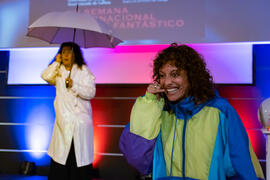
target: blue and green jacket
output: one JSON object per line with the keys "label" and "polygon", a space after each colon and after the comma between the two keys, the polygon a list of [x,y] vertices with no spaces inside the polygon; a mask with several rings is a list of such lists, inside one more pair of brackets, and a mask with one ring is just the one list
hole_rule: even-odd
{"label": "blue and green jacket", "polygon": [[[217,96],[203,104],[195,105],[191,97],[189,97],[176,104],[170,104],[170,109],[164,109],[164,99],[158,100],[155,95],[146,92],[146,95],[137,99],[132,109],[130,123],[128,130],[130,134],[143,139],[154,146],[151,150],[145,150],[146,153],[153,152],[153,155],[146,158],[134,151],[145,145],[136,145],[137,141],[131,141],[129,136],[120,139],[123,148],[120,147],[126,157],[132,155],[134,160],[130,161],[131,165],[134,161],[146,163],[146,159],[151,159],[151,167],[153,179],[209,179],[213,180],[242,179],[250,180],[257,179],[264,179],[262,169],[254,152],[242,122],[235,110],[224,98]],[[124,141],[132,143],[133,149],[126,145]],[[139,162],[134,166],[140,166]],[[142,160],[137,159],[142,157]]]}

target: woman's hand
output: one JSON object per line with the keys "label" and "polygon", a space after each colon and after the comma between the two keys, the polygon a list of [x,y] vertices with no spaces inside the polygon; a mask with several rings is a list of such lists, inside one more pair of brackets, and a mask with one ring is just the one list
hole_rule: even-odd
{"label": "woman's hand", "polygon": [[155,94],[159,100],[160,98],[160,93],[165,92],[165,90],[160,87],[160,85],[156,82],[152,83],[154,84],[149,84],[149,86],[147,88],[147,92],[153,94]]}
{"label": "woman's hand", "polygon": [[61,63],[62,60],[61,55],[62,54],[57,54],[56,59],[55,61]]}

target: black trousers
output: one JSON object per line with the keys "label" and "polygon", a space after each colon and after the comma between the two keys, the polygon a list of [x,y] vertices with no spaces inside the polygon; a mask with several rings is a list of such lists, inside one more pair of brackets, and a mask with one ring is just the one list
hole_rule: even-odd
{"label": "black trousers", "polygon": [[72,143],[68,157],[66,164],[67,165],[63,165],[56,162],[52,159],[51,158],[50,170],[48,178],[48,180],[91,180],[92,178],[91,174],[92,166],[90,165],[85,166],[81,167],[77,167],[75,154],[73,140]]}

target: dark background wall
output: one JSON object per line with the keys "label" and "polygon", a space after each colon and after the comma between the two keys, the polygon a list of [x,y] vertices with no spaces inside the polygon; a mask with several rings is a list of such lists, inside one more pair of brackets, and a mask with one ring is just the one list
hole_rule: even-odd
{"label": "dark background wall", "polygon": [[[9,86],[6,84],[7,80],[7,70],[9,55],[9,51],[0,51],[0,163],[0,173],[11,173],[15,174],[19,172],[20,163],[24,161],[34,161],[38,166],[37,173],[43,175],[48,174],[48,165],[50,160],[47,155],[42,157],[42,159],[34,159],[29,156],[31,150],[25,141],[25,133],[31,125],[24,122],[24,117],[30,109],[40,105],[50,106],[48,112],[54,114],[52,106],[55,93],[54,87],[50,86]],[[91,101],[93,109],[95,148],[95,161],[94,168],[98,171],[100,176],[104,178],[125,179],[136,179],[138,172],[127,164],[118,147],[118,141],[121,133],[124,127],[129,121],[129,114],[136,97],[143,95],[147,86],[146,84],[98,84],[96,97]],[[221,96],[226,97],[239,114],[246,128],[253,147],[261,163],[263,168],[265,168],[265,138],[260,129],[262,128],[257,117],[257,110],[261,102],[270,96],[270,55],[267,53],[270,52],[270,44],[257,44],[253,46],[254,68],[254,85],[216,85]],[[41,133],[40,137],[33,137],[38,139],[43,137]],[[48,122],[52,127],[54,122]]]}

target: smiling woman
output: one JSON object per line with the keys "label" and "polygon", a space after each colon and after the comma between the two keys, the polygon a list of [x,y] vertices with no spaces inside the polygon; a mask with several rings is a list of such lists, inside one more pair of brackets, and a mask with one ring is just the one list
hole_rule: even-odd
{"label": "smiling woman", "polygon": [[154,60],[153,77],[155,82],[148,86],[145,96],[137,98],[131,112],[130,123],[130,127],[125,128],[120,139],[120,148],[129,163],[135,167],[143,174],[147,174],[152,173],[153,179],[186,179],[225,179],[229,178],[242,179],[253,179],[264,178],[259,162],[250,143],[245,129],[239,116],[230,104],[223,98],[219,96],[214,87],[212,77],[206,67],[204,60],[195,50],[188,46],[174,44],[160,52]]}
{"label": "smiling woman", "polygon": [[[184,45],[179,46],[174,43],[170,47],[160,52],[154,61],[153,77],[156,82],[160,83],[161,88],[165,90],[166,97],[170,102],[182,100],[188,96],[193,96],[196,104],[202,103],[206,101],[215,96],[215,91],[213,82],[213,78],[210,74],[208,69],[206,69],[206,64],[202,56],[198,53],[192,48],[188,46]],[[156,92],[150,92],[148,93],[156,94]]]}
{"label": "smiling woman", "polygon": [[160,68],[159,75],[160,89],[164,89],[164,91],[169,101],[177,101],[186,97],[187,97],[188,94],[189,84],[186,70],[181,70],[179,71],[176,66],[173,65],[169,62],[165,64]]}

